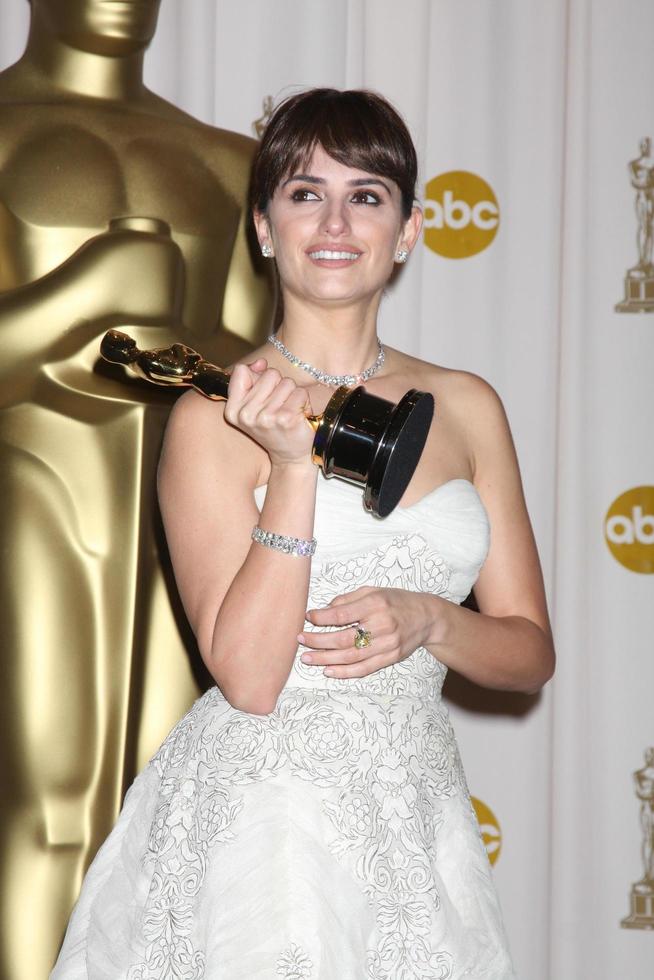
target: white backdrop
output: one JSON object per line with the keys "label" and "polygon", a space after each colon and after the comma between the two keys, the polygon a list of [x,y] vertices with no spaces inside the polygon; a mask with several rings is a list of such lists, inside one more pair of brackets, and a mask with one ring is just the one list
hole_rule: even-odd
{"label": "white backdrop", "polygon": [[[239,0],[163,0],[159,28],[146,62],[150,87],[205,121],[252,135],[265,95],[276,99],[306,86],[371,87],[388,96],[403,113],[416,139],[424,184],[456,170],[471,173],[485,181],[500,213],[497,229],[451,228],[466,218],[460,209],[428,238],[442,251],[455,246],[470,252],[475,234],[489,245],[469,257],[447,258],[425,242],[416,252],[383,306],[381,338],[429,360],[478,372],[499,389],[511,421],[548,588],[560,660],[556,679],[539,698],[485,695],[459,683],[451,686],[452,710],[472,794],[492,809],[501,829],[501,851],[494,867],[518,975],[521,980],[653,980],[654,930],[621,928],[632,884],[643,875],[639,813],[631,773],[642,766],[644,749],[654,744],[654,577],[654,542],[642,522],[630,555],[641,570],[626,567],[620,545],[611,552],[604,539],[605,514],[614,500],[630,489],[654,485],[652,430],[654,419],[654,313],[616,313],[626,269],[637,262],[635,199],[626,164],[639,155],[639,140],[654,135],[654,7],[650,0],[456,0]],[[29,12],[27,0],[0,0],[0,68],[22,52]],[[473,178],[443,177],[452,198],[473,203]],[[635,496],[615,512],[633,520],[633,503],[654,514],[654,490]]]}

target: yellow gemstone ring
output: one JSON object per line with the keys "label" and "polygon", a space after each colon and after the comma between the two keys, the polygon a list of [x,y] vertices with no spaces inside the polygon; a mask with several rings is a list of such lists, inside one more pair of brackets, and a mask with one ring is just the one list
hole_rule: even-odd
{"label": "yellow gemstone ring", "polygon": [[371,632],[360,626],[355,627],[354,647],[358,649],[369,647],[372,643],[372,636]]}

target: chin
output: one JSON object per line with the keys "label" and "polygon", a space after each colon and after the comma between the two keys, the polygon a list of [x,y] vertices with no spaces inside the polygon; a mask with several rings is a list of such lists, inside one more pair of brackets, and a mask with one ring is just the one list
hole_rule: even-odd
{"label": "chin", "polygon": [[72,47],[89,53],[113,57],[128,56],[144,49],[148,46],[155,32],[160,1],[138,2],[134,0],[88,0],[84,3],[70,1],[65,13],[51,12],[51,26],[61,41]]}
{"label": "chin", "polygon": [[330,302],[336,305],[346,305],[350,304],[354,305],[361,302],[367,302],[382,291],[383,287],[377,285],[373,288],[368,288],[364,289],[360,287],[349,290],[326,289],[316,293],[316,299],[328,303]]}

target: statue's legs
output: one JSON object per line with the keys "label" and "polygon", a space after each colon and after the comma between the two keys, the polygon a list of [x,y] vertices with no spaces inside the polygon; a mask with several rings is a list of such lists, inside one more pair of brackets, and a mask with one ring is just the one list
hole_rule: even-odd
{"label": "statue's legs", "polygon": [[190,703],[196,691],[156,563],[151,532],[154,464],[158,434],[149,437],[144,408],[85,400],[86,418],[74,418],[37,405],[19,406],[0,415],[0,537],[3,552],[0,564],[0,606],[4,735],[0,749],[3,774],[0,903],[0,975],[6,980],[39,980],[49,975],[86,867],[114,823],[124,792],[140,763]]}
{"label": "statue's legs", "polygon": [[639,268],[644,270],[652,266],[652,250],[654,231],[654,195],[650,192],[639,190],[636,195],[635,208],[638,221],[637,242],[639,257]]}
{"label": "statue's legs", "polygon": [[654,191],[649,191],[647,195],[647,212],[645,222],[645,227],[646,231],[644,245],[645,262],[648,267],[652,267],[652,261],[654,241]]}

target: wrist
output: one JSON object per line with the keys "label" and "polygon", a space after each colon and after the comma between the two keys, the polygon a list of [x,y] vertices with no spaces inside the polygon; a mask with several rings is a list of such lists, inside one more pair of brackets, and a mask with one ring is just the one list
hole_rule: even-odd
{"label": "wrist", "polygon": [[313,532],[313,527],[318,469],[310,461],[304,464],[272,465],[268,476],[266,498],[261,512],[262,526],[275,532],[309,539]]}
{"label": "wrist", "polygon": [[315,483],[318,475],[318,467],[311,460],[309,456],[296,460],[271,460],[271,466],[270,470],[269,481],[279,479],[286,481],[293,481],[310,484]]}
{"label": "wrist", "polygon": [[451,614],[455,604],[439,596],[430,595],[425,597],[427,602],[425,633],[427,638],[423,646],[428,647],[442,647],[448,644],[452,629]]}

